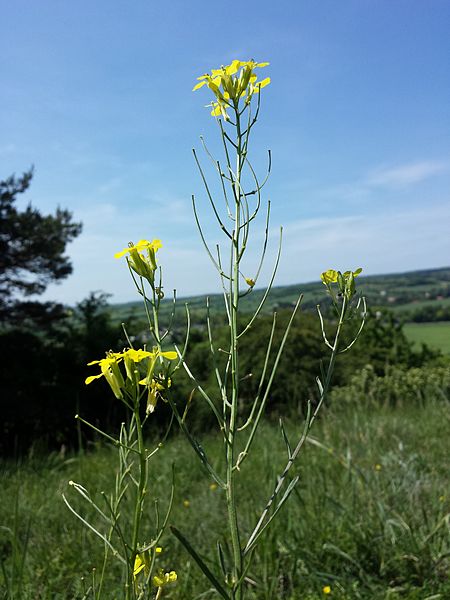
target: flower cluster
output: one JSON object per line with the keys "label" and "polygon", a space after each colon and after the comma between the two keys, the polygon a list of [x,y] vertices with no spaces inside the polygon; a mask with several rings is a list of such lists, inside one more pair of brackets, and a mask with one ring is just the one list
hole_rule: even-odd
{"label": "flower cluster", "polygon": [[[157,399],[161,391],[170,387],[171,383],[170,379],[160,375],[156,377],[154,373],[156,363],[158,358],[164,358],[171,361],[177,359],[177,353],[174,351],[167,351],[163,352],[154,347],[152,352],[142,349],[137,349],[130,348],[120,353],[108,352],[104,359],[91,361],[88,366],[99,364],[101,373],[87,377],[85,381],[86,386],[94,380],[104,377],[111,388],[116,398],[124,400],[124,392],[130,391],[131,386],[136,387],[138,384],[146,386],[148,390],[147,413],[148,414],[154,411]],[[146,375],[143,379],[140,379],[136,365],[142,362],[143,360],[147,360]],[[122,361],[125,367],[126,377],[124,377],[119,365]]]}
{"label": "flower cluster", "polygon": [[339,290],[339,295],[343,296],[349,302],[356,292],[355,279],[362,271],[362,268],[359,268],[354,271],[347,271],[343,273],[332,269],[327,270],[321,274],[321,280],[328,289],[329,293],[334,297],[331,287],[332,284],[336,283]]}
{"label": "flower cluster", "polygon": [[[151,563],[150,552],[148,550],[136,555],[133,571],[133,576],[136,581],[138,576],[142,571],[148,578],[151,568]],[[160,588],[176,582],[178,578],[177,573],[173,570],[166,572],[161,568],[158,568],[155,575],[152,578],[152,582],[155,587]],[[162,548],[156,546],[155,551],[156,555],[162,552]]]}
{"label": "flower cluster", "polygon": [[158,239],[151,241],[145,240],[140,240],[135,246],[131,241],[128,247],[119,252],[114,255],[115,258],[120,258],[123,256],[128,254],[127,259],[130,266],[139,276],[147,279],[153,287],[154,281],[154,273],[157,268],[156,259],[156,253],[162,246],[162,242]]}
{"label": "flower cluster", "polygon": [[241,98],[245,98],[245,105],[249,104],[254,94],[258,94],[261,89],[270,83],[269,77],[259,81],[255,72],[255,68],[262,68],[270,64],[266,62],[258,63],[252,60],[248,61],[233,60],[230,65],[220,67],[219,69],[212,69],[211,74],[205,74],[197,78],[199,82],[194,86],[193,91],[199,89],[205,85],[212,91],[216,99],[210,105],[212,108],[211,115],[216,117],[223,116],[224,120],[229,120],[227,108],[232,107],[237,110]]}

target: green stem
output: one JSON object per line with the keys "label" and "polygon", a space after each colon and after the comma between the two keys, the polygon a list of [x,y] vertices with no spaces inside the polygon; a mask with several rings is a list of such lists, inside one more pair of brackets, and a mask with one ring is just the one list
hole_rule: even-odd
{"label": "green stem", "polygon": [[133,568],[137,553],[142,512],[143,512],[143,505],[148,478],[148,465],[146,459],[146,450],[144,444],[142,428],[139,412],[139,404],[135,405],[134,415],[136,426],[136,432],[138,441],[139,461],[139,481],[133,520],[133,530],[131,550],[131,562],[129,574],[129,586],[126,598],[128,600],[134,588],[133,583]]}
{"label": "green stem", "polygon": [[239,262],[240,258],[239,241],[241,206],[240,202],[241,194],[240,180],[242,164],[242,146],[240,118],[236,107],[237,150],[237,162],[234,185],[235,207],[235,220],[232,241],[232,261],[230,277],[230,338],[231,360],[231,383],[232,391],[227,444],[226,449],[226,460],[227,468],[226,479],[227,483],[226,492],[227,509],[232,546],[233,562],[232,580],[233,584],[232,595],[233,600],[243,600],[243,587],[241,582],[242,564],[242,555],[235,497],[235,472],[233,471],[239,390],[239,374],[237,321],[239,298]]}

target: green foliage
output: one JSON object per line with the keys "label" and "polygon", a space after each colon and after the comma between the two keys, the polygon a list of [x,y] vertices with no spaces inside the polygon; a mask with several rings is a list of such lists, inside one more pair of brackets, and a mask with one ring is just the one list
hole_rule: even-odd
{"label": "green foliage", "polygon": [[416,323],[443,322],[450,321],[450,304],[444,304],[444,302],[440,302],[437,304],[426,304],[418,308],[412,310],[406,315],[406,319],[411,322]]}
{"label": "green foliage", "polygon": [[91,294],[87,299],[80,303],[74,311],[64,311],[64,317],[50,323],[46,330],[21,327],[10,327],[0,335],[0,350],[2,357],[0,365],[0,379],[2,383],[2,394],[0,400],[0,408],[2,413],[0,451],[9,454],[24,452],[39,439],[45,449],[76,444],[79,440],[73,416],[83,408],[85,417],[96,422],[100,419],[105,423],[115,423],[116,429],[123,417],[119,405],[110,402],[107,387],[94,390],[85,387],[84,380],[89,375],[86,356],[101,356],[106,348],[123,347],[125,341],[120,339],[118,330],[110,325],[105,295]]}
{"label": "green foliage", "polygon": [[437,366],[428,365],[420,368],[405,369],[398,366],[393,366],[382,376],[377,375],[376,371],[372,365],[367,365],[359,372],[352,376],[348,385],[334,389],[331,394],[331,401],[337,405],[362,405],[366,406],[370,404],[400,406],[420,403],[424,405],[429,397],[447,399],[450,394],[450,361]]}
{"label": "green foliage", "polygon": [[[308,312],[298,314],[294,321],[279,364],[267,406],[268,413],[274,417],[304,410],[308,399],[316,400],[316,376],[320,374],[321,362],[327,363],[318,317]],[[439,353],[423,346],[418,352],[404,333],[404,326],[388,311],[371,311],[359,341],[360,352],[350,352],[337,360],[333,380],[335,386],[346,386],[353,376],[358,377],[369,364],[372,373],[381,380],[395,366],[403,372],[411,368],[419,368],[434,362]],[[255,396],[264,362],[266,348],[261,342],[269,337],[273,318],[263,314],[242,340],[242,353],[240,365],[242,376],[240,393],[241,403],[245,403]],[[212,394],[215,382],[206,331],[197,328],[192,332],[188,357],[189,363],[200,384]],[[207,428],[212,422],[205,404],[200,395],[195,393],[190,418],[197,431]],[[173,386],[174,398],[187,399],[193,390],[193,383],[180,372]],[[278,346],[290,314],[288,310],[281,310],[278,315],[274,339],[274,347]],[[227,348],[228,330],[218,320],[215,336],[218,348]],[[220,366],[225,364],[226,354],[219,351],[216,355]],[[243,315],[238,326],[243,327],[247,321]],[[332,331],[333,321],[329,320],[327,325]],[[348,340],[356,332],[349,331]]]}

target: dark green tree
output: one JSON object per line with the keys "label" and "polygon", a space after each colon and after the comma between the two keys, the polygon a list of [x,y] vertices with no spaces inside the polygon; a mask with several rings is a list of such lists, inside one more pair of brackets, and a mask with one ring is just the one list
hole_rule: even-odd
{"label": "dark green tree", "polygon": [[50,283],[62,280],[72,272],[72,266],[69,257],[65,255],[66,245],[79,235],[82,228],[81,223],[73,222],[72,215],[68,210],[57,208],[55,214],[44,215],[29,203],[23,211],[16,207],[17,198],[29,188],[33,175],[32,168],[20,177],[13,175],[0,183],[0,325],[22,323],[27,319],[41,324],[53,321],[61,314],[61,306],[51,303],[43,303],[27,300],[30,296],[42,294]]}

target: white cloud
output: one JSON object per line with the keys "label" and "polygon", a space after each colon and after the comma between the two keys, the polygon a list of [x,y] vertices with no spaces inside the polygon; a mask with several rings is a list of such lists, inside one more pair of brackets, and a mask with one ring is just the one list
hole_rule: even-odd
{"label": "white cloud", "polygon": [[450,170],[450,163],[445,161],[435,161],[429,160],[401,165],[396,167],[385,167],[374,170],[365,180],[365,184],[371,187],[376,187],[380,186],[389,187],[404,187],[418,183],[433,176],[446,171]]}
{"label": "white cloud", "polygon": [[355,208],[362,203],[365,205],[376,196],[378,202],[382,201],[385,196],[381,195],[406,190],[438,175],[450,172],[450,160],[425,160],[394,166],[380,166],[372,169],[360,177],[352,181],[343,181],[327,187],[314,187],[309,184],[309,193],[315,193],[324,202],[333,203],[337,200]]}

